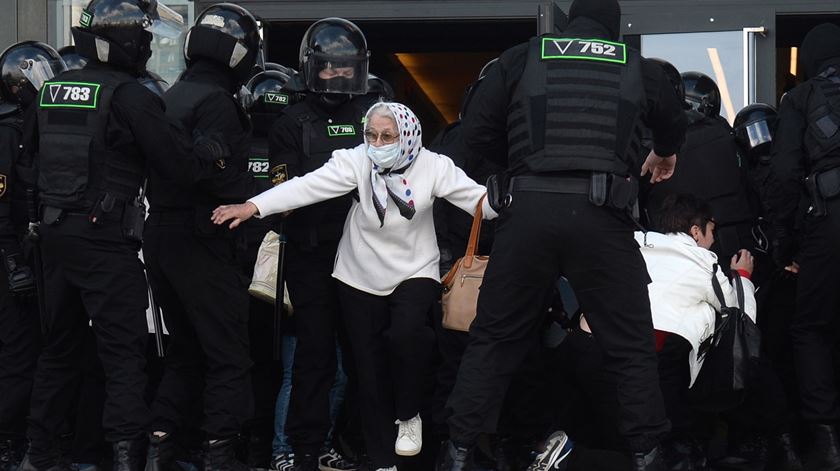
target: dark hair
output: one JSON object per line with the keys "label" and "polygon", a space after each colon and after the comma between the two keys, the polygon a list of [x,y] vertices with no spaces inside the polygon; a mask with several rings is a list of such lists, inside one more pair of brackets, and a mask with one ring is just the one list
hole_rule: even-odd
{"label": "dark hair", "polygon": [[666,197],[652,219],[656,230],[663,233],[685,233],[690,235],[691,226],[697,225],[705,236],[707,223],[713,220],[710,206],[706,201],[691,194],[673,194]]}

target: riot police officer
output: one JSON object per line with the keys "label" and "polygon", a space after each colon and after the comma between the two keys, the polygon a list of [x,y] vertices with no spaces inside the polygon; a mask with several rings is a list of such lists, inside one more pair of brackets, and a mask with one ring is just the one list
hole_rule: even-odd
{"label": "riot police officer", "polygon": [[774,257],[779,267],[788,267],[798,262],[797,311],[791,327],[791,336],[801,402],[801,416],[809,425],[812,433],[810,450],[805,457],[806,469],[840,470],[840,452],[835,424],[840,420],[840,407],[833,356],[837,341],[835,326],[840,312],[840,301],[837,281],[840,277],[840,197],[840,70],[840,27],[827,23],[814,27],[805,37],[799,52],[807,81],[788,92],[781,100],[770,166],[779,183],[779,189],[768,202],[773,211],[775,235]]}
{"label": "riot police officer", "polygon": [[[640,150],[641,122],[652,130],[655,145],[641,171],[652,171],[654,181],[670,178],[684,134],[685,118],[679,102],[660,66],[642,59],[638,52],[618,41],[621,12],[616,0],[575,0],[569,10],[570,23],[562,36],[543,35],[503,53],[473,97],[474,107],[463,122],[465,140],[474,150],[510,168],[509,197],[497,223],[494,244],[479,296],[477,315],[470,329],[471,338],[460,367],[458,380],[447,405],[453,410],[449,422],[451,442],[443,449],[438,471],[467,470],[477,434],[494,431],[509,379],[536,338],[547,295],[562,273],[572,284],[604,356],[606,372],[617,384],[619,430],[632,454],[630,470],[659,469],[658,440],[669,430],[660,393],[644,262],[633,238],[634,223],[628,211],[635,199],[635,178],[630,172]],[[569,444],[563,433],[553,434],[539,464],[546,470],[568,455]]]}
{"label": "riot police officer", "polygon": [[[770,221],[775,219],[772,213],[772,208],[766,203],[778,189],[778,183],[770,168],[770,161],[773,137],[775,133],[777,122],[777,111],[773,106],[762,103],[757,103],[746,106],[738,112],[733,123],[733,130],[736,142],[740,151],[742,165],[746,165],[748,171],[750,195],[753,207],[757,210],[759,217],[758,223],[753,230],[753,235],[756,242],[754,253],[768,256],[771,248],[772,232]],[[757,268],[771,264],[758,263]],[[755,270],[752,278],[756,278]]]}
{"label": "riot police officer", "polygon": [[[43,82],[63,70],[64,66],[56,51],[48,45],[33,41],[25,41],[11,46],[0,55],[0,94],[3,102],[0,106],[0,251],[4,276],[0,281],[0,395],[3,399],[0,403],[0,469],[7,471],[15,470],[25,449],[25,423],[40,338],[40,320],[36,288],[31,242],[24,239],[29,221],[26,193],[23,185],[17,182],[15,169],[21,144],[24,114],[31,120],[34,111],[31,107]],[[25,73],[35,69],[40,71],[38,75]],[[26,72],[22,67],[26,63]]]}
{"label": "riot police officer", "polygon": [[249,350],[247,281],[238,264],[237,233],[215,229],[210,220],[211,210],[220,204],[249,197],[270,186],[254,179],[248,171],[248,144],[251,128],[247,115],[234,95],[249,78],[255,66],[263,63],[262,42],[256,20],[248,11],[236,5],[224,3],[210,6],[201,13],[185,38],[184,53],[188,68],[164,96],[167,116],[195,135],[219,137],[230,149],[231,153],[224,166],[241,176],[243,184],[231,185],[219,193],[181,185],[153,169],[149,179],[150,212],[145,233],[146,264],[153,292],[162,310],[170,338],[165,359],[165,371],[152,406],[152,419],[147,469],[163,469],[174,462],[175,441],[171,438],[186,429],[185,410],[203,396],[204,419],[201,427],[206,437],[205,470],[248,468],[236,459],[235,450],[243,423],[253,415],[253,402],[250,369],[252,365]]}
{"label": "riot police officer", "polygon": [[[274,305],[252,298],[249,305],[249,329],[251,357],[253,362],[252,379],[254,395],[254,416],[247,424],[250,435],[248,457],[258,458],[259,467],[268,467],[268,463],[262,464],[263,449],[267,450],[272,447],[275,435],[275,415],[275,406],[280,407],[277,400],[282,378],[279,365],[272,360],[272,353],[274,329]],[[284,87],[296,72],[276,63],[269,68],[266,63],[266,70],[258,73],[251,78],[246,86],[249,104],[247,108],[254,130],[249,141],[248,170],[257,179],[268,181],[270,168],[268,138],[272,123],[285,108],[297,102],[300,95]],[[268,231],[274,228],[275,218],[267,218],[252,221],[244,227],[246,241],[240,264],[247,278],[252,279],[259,248]],[[284,335],[283,342],[292,322],[284,311],[281,319]],[[248,462],[253,467],[258,463]]]}
{"label": "riot police officer", "polygon": [[[83,69],[61,73],[41,88],[31,139],[26,135],[20,166],[33,175],[27,183],[37,188],[40,205],[40,237],[46,298],[46,333],[34,380],[28,429],[29,449],[21,470],[58,469],[55,445],[73,398],[71,392],[80,379],[73,363],[85,341],[82,332],[92,324],[106,378],[106,397],[102,419],[106,439],[113,444],[115,470],[138,470],[142,459],[149,411],[143,397],[146,384],[145,361],[147,296],[142,265],[137,257],[145,212],[140,194],[147,166],[182,184],[198,184],[225,190],[234,176],[222,169],[226,152],[219,143],[205,137],[190,148],[191,137],[175,132],[164,116],[162,101],[137,81],[151,55],[152,31],[173,36],[184,27],[179,15],[160,3],[137,0],[92,0],[82,11],[79,26],[71,28],[78,52],[90,61]],[[42,67],[32,64],[26,69],[38,74]]]}
{"label": "riot police officer", "polygon": [[[353,469],[354,465],[328,449],[322,450],[330,428],[330,391],[336,377],[337,364],[336,341],[340,320],[335,280],[331,276],[338,245],[351,200],[348,195],[295,211],[287,217],[286,276],[291,303],[294,307],[297,339],[293,368],[291,398],[286,428],[295,456],[295,469],[303,471],[318,470],[319,460],[333,469]],[[269,147],[272,162],[271,179],[279,181],[316,170],[329,160],[334,150],[355,147],[363,142],[361,121],[371,100],[366,96],[368,80],[368,52],[366,40],[361,30],[352,22],[339,18],[327,18],[315,22],[306,32],[299,47],[300,73],[309,93],[303,101],[286,109],[271,131]],[[343,365],[352,367],[345,349]],[[349,387],[345,390],[350,394],[353,388]]]}

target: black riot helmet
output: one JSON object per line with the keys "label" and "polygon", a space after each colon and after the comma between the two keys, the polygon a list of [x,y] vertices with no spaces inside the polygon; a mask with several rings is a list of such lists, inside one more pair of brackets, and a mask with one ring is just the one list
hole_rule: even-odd
{"label": "black riot helmet", "polygon": [[673,64],[663,59],[655,58],[651,58],[650,60],[660,65],[664,71],[667,78],[672,85],[680,102],[685,103],[685,94],[686,96],[685,86],[683,79],[678,70]]}
{"label": "black riot helmet", "polygon": [[684,83],[685,91],[685,102],[691,108],[707,116],[712,117],[719,115],[721,107],[721,96],[717,85],[711,78],[704,74],[699,72],[686,72],[681,75]]}
{"label": "black riot helmet", "polygon": [[751,161],[769,158],[770,151],[777,120],[777,110],[770,105],[762,103],[755,103],[748,106],[739,111],[734,120],[733,127],[736,141],[741,149]]}
{"label": "black riot helmet", "polygon": [[73,27],[72,32],[76,46],[76,51],[85,58],[127,69],[138,75],[145,71],[146,63],[151,55],[151,47],[152,33],[171,38],[178,38],[183,31],[184,26],[183,17],[156,0],[92,0],[82,12],[78,27]]}
{"label": "black riot helmet", "polygon": [[467,109],[479,85],[494,65],[498,62],[499,58],[496,57],[485,64],[480,71],[477,80],[466,87],[459,113],[459,120],[466,116]]}
{"label": "black riot helmet", "polygon": [[195,24],[187,34],[184,47],[185,58],[188,65],[198,58],[208,59],[232,70],[240,83],[245,83],[251,75],[255,66],[262,68],[264,64],[263,47],[257,21],[252,14],[240,6],[228,3],[219,3],[206,8],[197,18]]}
{"label": "black riot helmet", "polygon": [[388,82],[369,72],[368,77],[368,94],[378,96],[383,101],[388,102],[392,102],[395,96],[395,92],[392,86]]}
{"label": "black riot helmet", "polygon": [[44,83],[65,70],[66,66],[57,51],[49,45],[35,41],[25,41],[13,45],[6,49],[0,56],[0,94],[5,102],[25,107],[34,101]]}
{"label": "black riot helmet", "polygon": [[248,83],[246,87],[253,98],[252,103],[248,110],[252,114],[279,114],[284,108],[295,103],[298,97],[296,93],[291,93],[284,88],[291,78],[288,74],[275,70],[266,70],[255,75]]}
{"label": "black riot helmet", "polygon": [[57,51],[66,64],[68,70],[76,70],[81,69],[88,63],[88,59],[78,53],[73,45],[63,46]]}
{"label": "black riot helmet", "polygon": [[299,53],[300,70],[308,90],[319,93],[349,94],[354,95],[367,93],[369,52],[364,34],[355,24],[345,19],[332,17],[319,20],[309,27],[302,40]]}

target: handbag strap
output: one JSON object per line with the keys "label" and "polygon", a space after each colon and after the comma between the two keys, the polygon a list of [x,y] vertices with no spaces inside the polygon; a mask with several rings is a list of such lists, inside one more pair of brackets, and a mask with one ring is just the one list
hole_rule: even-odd
{"label": "handbag strap", "polygon": [[483,195],[480,199],[477,205],[474,215],[469,238],[464,258],[464,268],[470,268],[472,264],[472,261],[477,249],[479,235],[483,217],[482,212],[482,206],[486,195]]}
{"label": "handbag strap", "polygon": [[[745,305],[745,297],[743,285],[740,274],[733,270],[732,269],[733,280],[735,285],[738,308],[743,312]],[[721,305],[722,309],[727,307],[722,290],[716,275],[718,270],[718,264],[714,264],[713,269],[712,282],[714,291]]]}

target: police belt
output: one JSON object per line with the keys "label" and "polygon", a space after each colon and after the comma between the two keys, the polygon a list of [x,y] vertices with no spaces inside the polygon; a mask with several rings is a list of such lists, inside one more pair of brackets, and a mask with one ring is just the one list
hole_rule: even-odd
{"label": "police belt", "polygon": [[510,191],[541,192],[547,193],[589,195],[590,183],[591,179],[587,177],[550,176],[537,176],[528,175],[524,176],[516,176],[511,179],[510,186]]}

